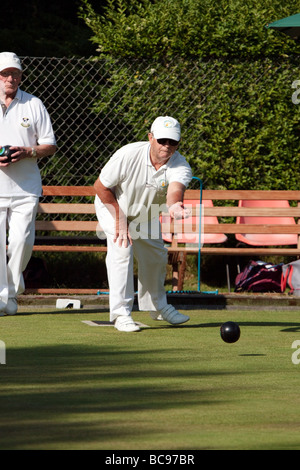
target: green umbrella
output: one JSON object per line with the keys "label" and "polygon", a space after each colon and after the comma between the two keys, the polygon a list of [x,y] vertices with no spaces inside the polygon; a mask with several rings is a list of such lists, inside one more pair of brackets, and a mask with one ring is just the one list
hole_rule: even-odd
{"label": "green umbrella", "polygon": [[272,23],[266,25],[266,29],[267,28],[275,29],[286,34],[292,38],[296,40],[300,40],[300,13],[293,15],[279,20]]}

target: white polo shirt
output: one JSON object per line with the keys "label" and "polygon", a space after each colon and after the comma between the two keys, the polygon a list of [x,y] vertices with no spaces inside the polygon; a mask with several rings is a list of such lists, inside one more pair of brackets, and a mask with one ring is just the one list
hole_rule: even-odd
{"label": "white polo shirt", "polygon": [[[192,171],[190,166],[184,157],[177,150],[165,164],[156,171],[150,160],[150,142],[137,142],[126,145],[118,150],[114,154],[103,168],[99,177],[102,184],[107,187],[113,190],[120,207],[127,217],[130,222],[137,217],[141,220],[147,220],[157,217],[157,210],[152,210],[153,205],[158,206],[165,204],[168,185],[172,182],[179,182],[187,187],[192,177]],[[100,207],[102,204],[97,195],[96,200],[96,206]]]}
{"label": "white polo shirt", "polygon": [[[16,96],[4,114],[2,108],[0,108],[0,146],[8,145],[13,146],[27,146],[31,147],[38,144],[43,144],[56,145],[56,141],[52,127],[50,117],[44,105],[40,99],[19,89],[18,90]],[[42,191],[42,185],[40,173],[36,158],[27,158],[6,167],[0,167],[0,197],[31,195],[40,196]]]}

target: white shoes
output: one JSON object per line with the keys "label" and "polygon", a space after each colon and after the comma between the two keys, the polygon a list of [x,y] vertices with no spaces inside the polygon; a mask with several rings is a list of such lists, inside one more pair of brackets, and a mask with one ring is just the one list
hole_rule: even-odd
{"label": "white shoes", "polygon": [[0,312],[0,316],[10,315],[14,315],[17,313],[18,309],[17,299],[15,298],[9,298],[6,307],[1,311]]}
{"label": "white shoes", "polygon": [[[171,305],[167,305],[163,309],[158,311],[150,312],[150,316],[155,320],[162,320],[166,321],[172,325],[178,325],[186,322],[191,318],[188,316],[180,313]],[[135,323],[131,316],[125,315],[120,315],[115,319],[114,327],[118,330],[124,332],[135,332],[140,331],[140,327]]]}
{"label": "white shoes", "polygon": [[190,318],[189,316],[182,314],[175,309],[172,305],[166,305],[163,309],[158,311],[150,312],[150,316],[155,320],[164,320],[173,325],[178,325],[187,322]]}
{"label": "white shoes", "polygon": [[115,328],[120,331],[125,332],[135,332],[140,331],[140,329],[138,325],[134,322],[131,316],[125,315],[119,315],[116,319],[114,325]]}

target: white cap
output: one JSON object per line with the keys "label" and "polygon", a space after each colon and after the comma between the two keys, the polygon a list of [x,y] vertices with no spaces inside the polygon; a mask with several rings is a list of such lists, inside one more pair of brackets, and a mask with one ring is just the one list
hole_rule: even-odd
{"label": "white cap", "polygon": [[181,130],[179,122],[175,119],[171,117],[167,116],[160,116],[155,119],[151,127],[151,132],[155,139],[165,138],[174,139],[172,140],[180,141],[181,134]]}
{"label": "white cap", "polygon": [[21,72],[22,70],[21,62],[19,58],[15,53],[9,52],[4,52],[0,53],[0,72],[8,68],[14,68],[19,69]]}

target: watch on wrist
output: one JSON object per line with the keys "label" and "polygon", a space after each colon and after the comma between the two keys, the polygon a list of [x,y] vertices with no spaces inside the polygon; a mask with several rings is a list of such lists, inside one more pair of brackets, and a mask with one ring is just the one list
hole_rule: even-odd
{"label": "watch on wrist", "polygon": [[37,152],[35,148],[33,147],[31,148],[32,154],[32,158],[35,158],[37,156]]}

